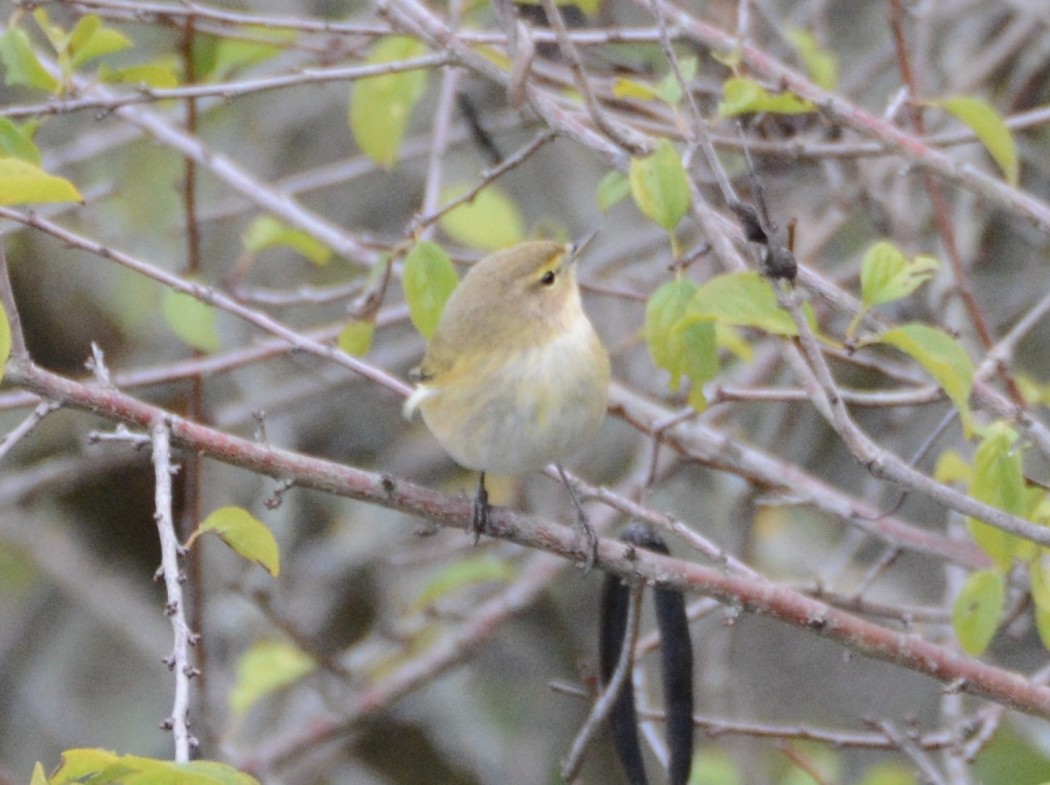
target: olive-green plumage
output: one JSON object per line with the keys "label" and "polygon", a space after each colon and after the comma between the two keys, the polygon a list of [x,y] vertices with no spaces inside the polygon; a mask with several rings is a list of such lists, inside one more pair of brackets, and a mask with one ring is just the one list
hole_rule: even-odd
{"label": "olive-green plumage", "polygon": [[610,371],[608,355],[583,310],[570,246],[539,241],[524,243],[488,256],[469,271],[451,296],[415,376],[420,384],[405,406],[408,414],[418,407],[427,426],[449,454],[462,466],[484,472],[519,475],[565,459],[595,435],[605,414]]}

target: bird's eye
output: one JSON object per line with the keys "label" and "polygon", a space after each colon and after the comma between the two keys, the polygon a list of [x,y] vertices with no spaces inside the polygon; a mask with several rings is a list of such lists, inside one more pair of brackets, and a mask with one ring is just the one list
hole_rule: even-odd
{"label": "bird's eye", "polygon": [[550,271],[545,272],[540,279],[540,283],[545,286],[550,286],[555,282],[556,276],[554,271]]}

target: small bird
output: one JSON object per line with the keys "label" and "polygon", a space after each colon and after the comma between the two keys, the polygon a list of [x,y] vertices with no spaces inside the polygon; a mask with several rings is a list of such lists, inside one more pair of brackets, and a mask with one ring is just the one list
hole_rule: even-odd
{"label": "small bird", "polygon": [[488,496],[485,486],[485,473],[525,474],[555,461],[572,498],[579,532],[588,539],[588,566],[596,559],[597,539],[560,464],[596,434],[606,413],[610,367],[607,353],[583,309],[575,271],[574,246],[535,240],[496,252],[474,265],[450,296],[420,365],[411,374],[418,385],[404,405],[407,418],[418,408],[426,425],[451,457],[463,467],[480,472],[470,528],[476,542],[488,524]]}

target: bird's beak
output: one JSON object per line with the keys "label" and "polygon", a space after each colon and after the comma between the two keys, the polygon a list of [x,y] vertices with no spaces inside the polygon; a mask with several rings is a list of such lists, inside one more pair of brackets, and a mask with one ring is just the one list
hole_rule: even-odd
{"label": "bird's beak", "polygon": [[576,263],[587,247],[597,235],[599,229],[594,229],[587,234],[580,240],[575,243],[570,245],[569,254],[569,263],[572,264]]}

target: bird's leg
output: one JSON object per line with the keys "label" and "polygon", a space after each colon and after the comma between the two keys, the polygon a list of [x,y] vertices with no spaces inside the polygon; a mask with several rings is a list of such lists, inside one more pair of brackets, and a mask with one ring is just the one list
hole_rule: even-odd
{"label": "bird's leg", "polygon": [[580,539],[585,540],[586,554],[585,568],[588,572],[593,568],[597,560],[599,539],[596,533],[589,523],[580,501],[566,473],[560,464],[555,465],[564,484],[567,489],[575,509],[576,516],[574,527],[576,534],[576,543],[580,544]]}
{"label": "bird's leg", "polygon": [[485,485],[485,473],[480,471],[478,484],[473,504],[471,525],[468,534],[473,534],[475,546],[479,542],[481,534],[487,530],[490,509],[487,489]]}

